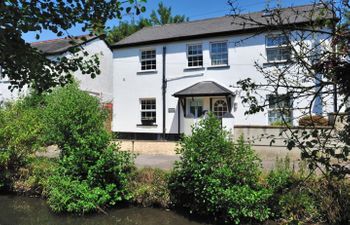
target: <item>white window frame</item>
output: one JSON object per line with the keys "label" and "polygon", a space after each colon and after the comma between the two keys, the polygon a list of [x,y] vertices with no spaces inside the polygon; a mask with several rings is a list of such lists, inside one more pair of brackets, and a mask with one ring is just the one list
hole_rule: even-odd
{"label": "white window frame", "polygon": [[[229,56],[228,41],[226,40],[224,41],[214,41],[209,43],[210,47],[210,52],[211,66],[225,66],[229,65]],[[212,45],[215,44],[221,44],[224,43],[226,44],[226,55],[227,63],[217,64],[213,64],[213,56],[212,58],[213,54]],[[217,55],[222,55],[225,53],[214,53]]]}
{"label": "white window frame", "polygon": [[[140,52],[140,66],[141,71],[155,71],[157,68],[157,53],[156,49],[141,49]],[[143,52],[148,52],[150,51],[154,51],[155,53],[155,54],[154,58],[147,58],[143,59],[142,56]],[[150,62],[153,61],[155,62],[154,65],[156,67],[149,69],[145,68],[144,70],[143,67],[142,63],[145,62]],[[152,66],[153,64],[151,64],[151,68]],[[145,67],[147,67],[146,65]]]}
{"label": "white window frame", "polygon": [[[187,62],[187,68],[202,68],[204,65],[203,48],[203,44],[201,43],[194,43],[190,44],[187,44],[186,50]],[[189,63],[190,65],[189,57],[197,57],[200,56],[202,57],[202,65],[190,66]],[[201,46],[201,54],[199,54],[189,55],[189,47],[191,46]]]}
{"label": "white window frame", "polygon": [[[281,122],[285,121],[288,123],[292,123],[293,119],[293,108],[292,95],[288,93],[284,94],[276,95],[271,94],[269,95],[267,95],[268,105],[268,124],[271,125],[275,122]],[[289,107],[281,106],[276,107],[274,108],[270,108],[270,97],[273,97],[271,96],[277,97],[281,97],[286,96],[286,98],[289,98]],[[272,118],[269,114],[273,112],[277,112],[279,114],[285,116],[283,117],[285,118],[281,117],[278,119],[272,121],[270,118]],[[282,114],[283,111],[287,111],[285,110],[289,111],[289,117],[284,114]]]}
{"label": "white window frame", "polygon": [[[265,45],[266,59],[268,63],[273,63],[286,62],[290,61],[290,60],[292,56],[291,50],[289,44],[289,43],[284,44],[280,45],[280,44],[278,45],[268,46],[268,39],[270,38],[274,38],[282,36],[287,38],[287,40],[289,39],[289,35],[279,33],[277,34],[270,34],[265,36]],[[268,51],[271,50],[277,50],[278,52],[278,54],[280,54],[278,58],[282,58],[282,54],[281,51],[284,50],[289,50],[289,59],[285,59],[269,60]]]}
{"label": "white window frame", "polygon": [[[213,98],[212,101],[212,111],[215,116],[219,118],[223,118],[224,115],[229,112],[229,108],[227,100],[224,98]],[[226,105],[226,111],[215,111],[215,103],[218,101],[223,101]],[[217,115],[217,113],[223,114],[221,115]]]}
{"label": "white window frame", "polygon": [[[145,121],[147,117],[143,117],[143,115],[141,114],[149,112],[153,112],[155,113],[154,120],[155,121],[149,120],[152,121],[150,124],[155,124],[157,119],[156,120],[157,116],[157,112],[156,112],[157,107],[157,103],[156,98],[141,98],[139,101],[141,123],[144,119]],[[155,108],[153,109],[142,109],[143,101],[154,101]]]}

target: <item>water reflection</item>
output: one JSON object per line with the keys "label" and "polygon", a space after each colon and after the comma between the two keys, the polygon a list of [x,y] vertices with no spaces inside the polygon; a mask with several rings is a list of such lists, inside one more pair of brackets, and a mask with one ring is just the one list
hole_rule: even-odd
{"label": "water reflection", "polygon": [[64,215],[58,215],[51,213],[46,204],[43,200],[24,197],[4,195],[0,195],[0,225],[198,225],[201,223],[194,222],[174,213],[158,209],[146,208],[143,209],[139,208],[120,209],[110,210],[109,215],[99,215],[79,217]]}

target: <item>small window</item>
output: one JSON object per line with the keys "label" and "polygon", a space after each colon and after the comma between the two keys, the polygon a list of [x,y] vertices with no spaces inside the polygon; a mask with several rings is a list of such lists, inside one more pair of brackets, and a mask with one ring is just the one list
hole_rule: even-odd
{"label": "small window", "polygon": [[228,106],[226,101],[222,99],[218,99],[220,100],[215,100],[214,104],[213,105],[213,110],[214,116],[215,114],[218,118],[222,118],[224,115],[224,114],[228,112]]}
{"label": "small window", "polygon": [[156,70],[156,50],[145,50],[141,52],[141,71],[154,70]]}
{"label": "small window", "polygon": [[228,53],[227,42],[214,42],[216,43],[211,43],[211,65],[228,65]]}
{"label": "small window", "polygon": [[282,95],[269,95],[268,98],[269,107],[268,114],[269,125],[272,125],[276,123],[286,122],[289,123],[292,121],[292,102],[291,98],[289,94],[286,94]]}
{"label": "small window", "polygon": [[187,49],[188,67],[202,67],[203,65],[203,58],[202,45],[200,44],[196,44],[194,45],[188,45]]}
{"label": "small window", "polygon": [[151,125],[155,123],[156,123],[156,100],[154,99],[142,99],[140,100],[141,108],[141,121],[143,125]]}
{"label": "small window", "polygon": [[275,35],[273,36],[267,36],[266,39],[266,49],[267,61],[270,62],[282,62],[287,61],[291,59],[291,50],[289,46],[288,47],[289,42],[288,37],[285,35]]}

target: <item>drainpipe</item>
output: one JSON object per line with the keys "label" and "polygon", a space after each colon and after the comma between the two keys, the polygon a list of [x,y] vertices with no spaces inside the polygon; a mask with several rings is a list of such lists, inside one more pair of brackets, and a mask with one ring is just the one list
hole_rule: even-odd
{"label": "drainpipe", "polygon": [[163,115],[163,121],[162,126],[163,124],[162,135],[162,139],[165,140],[166,138],[166,90],[167,86],[166,73],[166,46],[163,46],[163,54],[162,71],[162,97]]}

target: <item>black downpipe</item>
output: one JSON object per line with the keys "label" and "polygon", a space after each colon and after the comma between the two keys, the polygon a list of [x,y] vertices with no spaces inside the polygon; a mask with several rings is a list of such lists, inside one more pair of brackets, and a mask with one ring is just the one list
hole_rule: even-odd
{"label": "black downpipe", "polygon": [[166,48],[167,47],[163,46],[163,55],[162,72],[162,97],[163,115],[163,120],[162,139],[165,140],[166,138],[166,91],[167,87],[166,72]]}

